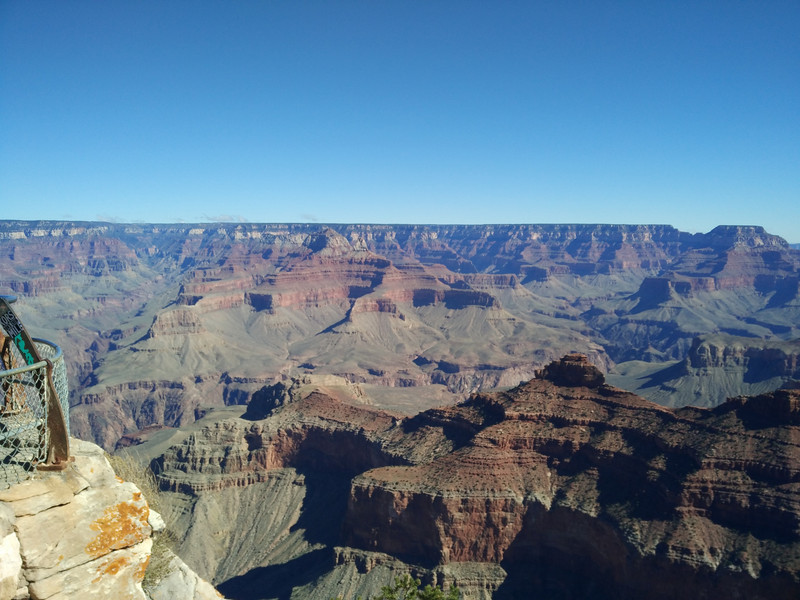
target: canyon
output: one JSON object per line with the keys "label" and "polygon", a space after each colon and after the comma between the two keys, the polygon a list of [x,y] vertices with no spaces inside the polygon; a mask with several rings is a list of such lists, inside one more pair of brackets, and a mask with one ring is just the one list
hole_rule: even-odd
{"label": "canyon", "polygon": [[172,579],[179,590],[207,579],[231,599],[368,597],[404,572],[435,585],[457,584],[465,598],[607,598],[671,597],[794,598],[799,593],[800,511],[798,506],[800,370],[800,251],[757,226],[722,226],[700,235],[661,225],[500,225],[138,224],[0,221],[0,293],[19,296],[15,306],[32,333],[63,347],[70,377],[71,434],[153,467],[182,561]]}
{"label": "canyon", "polygon": [[30,329],[64,347],[70,375],[72,432],[111,451],[122,437],[148,428],[188,426],[212,407],[245,404],[260,387],[306,375],[342,377],[375,406],[408,414],[457,401],[473,391],[518,385],[552,360],[572,351],[584,353],[607,374],[609,381],[668,406],[714,406],[737,394],[756,394],[798,384],[800,251],[759,227],[721,226],[705,234],[690,234],[665,225],[499,225],[137,224],[0,221],[0,292],[18,295],[17,308]]}
{"label": "canyon", "polygon": [[535,379],[503,392],[476,392],[454,406],[430,409],[409,418],[343,401],[311,387],[280,384],[263,390],[246,409],[198,425],[153,461],[162,490],[182,512],[180,529],[186,532],[178,551],[192,568],[232,599],[353,597],[375,593],[391,573],[408,573],[434,585],[457,585],[466,598],[677,598],[797,598],[800,582],[800,390],[781,390],[757,396],[733,398],[714,408],[665,408],[606,383],[602,372],[582,355],[572,354],[544,366]]}

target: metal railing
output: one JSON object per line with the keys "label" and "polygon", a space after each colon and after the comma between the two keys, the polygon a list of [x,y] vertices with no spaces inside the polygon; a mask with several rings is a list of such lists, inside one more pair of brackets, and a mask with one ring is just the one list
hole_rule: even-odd
{"label": "metal railing", "polygon": [[[24,358],[13,344],[3,347],[3,365],[10,368],[0,371],[0,490],[9,487],[30,477],[37,467],[47,463],[49,450],[48,405],[55,400],[50,397],[54,388],[63,413],[67,434],[69,430],[68,386],[64,358],[60,347],[46,340],[33,339],[42,361],[27,365]],[[53,383],[52,389],[47,382],[49,368]]]}

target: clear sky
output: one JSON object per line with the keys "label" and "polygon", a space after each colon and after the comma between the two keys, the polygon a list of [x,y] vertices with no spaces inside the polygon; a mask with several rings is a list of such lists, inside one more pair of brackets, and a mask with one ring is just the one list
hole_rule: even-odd
{"label": "clear sky", "polygon": [[469,1],[421,0],[308,1],[106,0],[0,0],[0,218],[175,222],[188,221],[439,223],[667,223],[688,231],[707,231],[718,224],[759,224],[793,242],[800,242],[800,8],[798,0]]}

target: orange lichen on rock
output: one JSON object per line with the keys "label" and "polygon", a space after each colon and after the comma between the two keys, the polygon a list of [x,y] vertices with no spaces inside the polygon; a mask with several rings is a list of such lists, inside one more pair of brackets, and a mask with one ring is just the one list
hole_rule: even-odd
{"label": "orange lichen on rock", "polygon": [[97,577],[91,583],[97,583],[102,580],[105,576],[109,575],[113,576],[116,575],[125,567],[130,563],[130,558],[127,556],[119,556],[108,561],[104,561],[97,571]]}
{"label": "orange lichen on rock", "polygon": [[144,580],[145,574],[149,565],[152,555],[148,554],[145,559],[140,565],[134,574],[134,578],[137,583],[141,583]]}
{"label": "orange lichen on rock", "polygon": [[90,525],[91,529],[99,532],[97,536],[86,546],[85,551],[93,557],[100,557],[114,550],[129,547],[144,540],[149,533],[148,528],[149,509],[146,503],[141,501],[141,494],[134,494],[133,502],[121,502],[105,510],[102,516]]}

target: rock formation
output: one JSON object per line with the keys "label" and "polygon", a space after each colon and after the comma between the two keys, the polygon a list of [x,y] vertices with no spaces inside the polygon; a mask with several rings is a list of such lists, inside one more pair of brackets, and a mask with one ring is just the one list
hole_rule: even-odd
{"label": "rock formation", "polygon": [[[65,349],[71,380],[74,432],[111,450],[120,437],[153,425],[186,426],[210,406],[241,404],[260,388],[303,375],[338,376],[360,385],[376,405],[409,413],[483,389],[515,386],[564,353],[583,352],[609,377],[636,372],[644,377],[687,358],[697,337],[725,334],[751,340],[754,349],[764,342],[790,342],[800,337],[800,252],[758,227],[721,226],[705,234],[688,234],[664,225],[508,225],[474,226],[264,224],[151,225],[98,223],[0,221],[0,293],[19,293],[18,308],[27,324]],[[643,394],[663,402],[662,388],[625,380]],[[765,391],[747,388],[734,376],[725,389],[727,395]],[[400,390],[415,387],[414,404]],[[643,360],[653,367],[646,374],[640,367]]]}
{"label": "rock formation", "polygon": [[800,387],[800,340],[765,340],[722,334],[706,334],[694,339],[684,360],[658,365],[651,365],[634,371],[633,376],[613,377],[615,383],[642,393],[646,391],[650,399],[666,406],[683,406],[688,405],[712,407],[722,403],[728,398],[740,395],[758,395],[780,387],[791,388]]}
{"label": "rock formation", "polygon": [[[456,406],[434,409],[406,418],[343,403],[317,392],[255,414],[263,419],[224,419],[195,432],[156,461],[160,486],[193,505],[196,517],[184,523],[186,560],[232,596],[244,598],[306,597],[367,592],[393,572],[410,572],[434,583],[457,583],[469,598],[515,598],[521,595],[566,598],[716,597],[796,598],[800,591],[800,416],[800,390],[783,390],[750,398],[735,398],[713,409],[668,409],[603,382],[602,373],[583,356],[570,354],[540,370],[541,377],[504,392],[474,394]],[[190,549],[211,532],[216,542],[199,556]]]}
{"label": "rock formation", "polygon": [[64,471],[37,474],[34,478],[0,491],[0,600],[116,599],[145,600],[149,597],[195,600],[208,600],[221,597],[211,586],[199,578],[176,558],[167,568],[163,581],[150,597],[143,591],[142,584],[150,559],[153,530],[164,526],[150,509],[140,490],[134,485],[117,478],[100,448],[91,443],[73,439],[71,445],[74,461]]}

